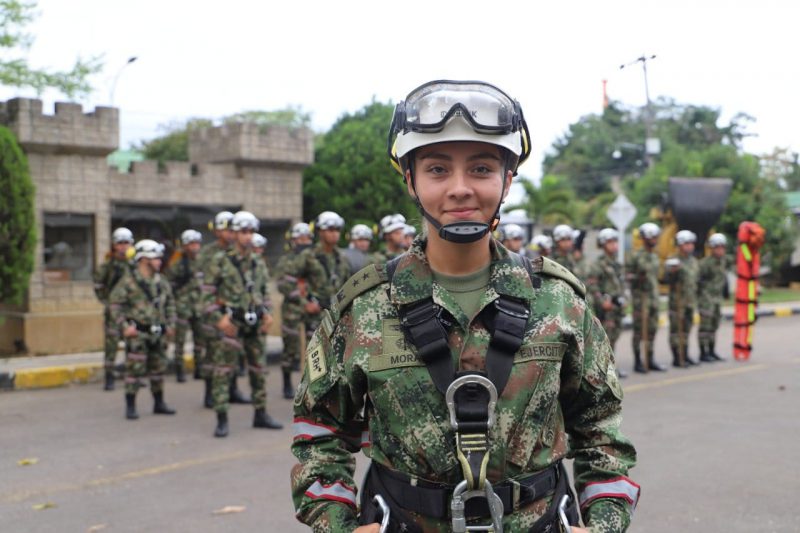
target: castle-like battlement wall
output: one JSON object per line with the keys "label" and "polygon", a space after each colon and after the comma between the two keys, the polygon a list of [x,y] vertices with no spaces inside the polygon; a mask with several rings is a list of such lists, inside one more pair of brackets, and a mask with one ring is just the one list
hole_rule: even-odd
{"label": "castle-like battlement wall", "polygon": [[191,132],[189,143],[189,160],[198,163],[219,163],[232,162],[241,166],[273,164],[295,166],[306,166],[313,163],[313,132],[305,128],[296,129],[280,126],[261,127],[251,123],[235,123]]}
{"label": "castle-like battlement wall", "polygon": [[8,127],[16,136],[18,141],[26,152],[49,153],[76,153],[105,156],[119,147],[119,109],[109,107],[97,107],[94,112],[84,113],[81,105],[74,103],[56,103],[54,115],[43,114],[42,100],[25,98],[17,98],[4,102],[0,102],[0,121]]}

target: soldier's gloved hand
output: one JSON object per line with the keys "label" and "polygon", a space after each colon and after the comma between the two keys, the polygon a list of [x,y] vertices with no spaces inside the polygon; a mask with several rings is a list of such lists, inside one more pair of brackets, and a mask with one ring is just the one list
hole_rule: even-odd
{"label": "soldier's gloved hand", "polygon": [[123,331],[123,336],[126,338],[134,337],[138,336],[139,333],[135,325],[129,324]]}
{"label": "soldier's gloved hand", "polygon": [[237,332],[237,328],[232,322],[230,317],[228,314],[224,314],[221,319],[217,322],[216,327],[224,333],[227,337],[232,337],[236,336]]}
{"label": "soldier's gloved hand", "polygon": [[602,309],[606,311],[613,309],[614,305],[614,304],[611,299],[606,298],[608,299],[604,299],[601,305]]}
{"label": "soldier's gloved hand", "polygon": [[262,333],[266,334],[271,326],[273,324],[274,320],[271,314],[264,314],[262,317],[262,324],[260,330]]}
{"label": "soldier's gloved hand", "polygon": [[305,304],[304,309],[306,313],[311,314],[318,314],[321,312],[321,308],[318,302],[313,301],[309,301],[309,302]]}
{"label": "soldier's gloved hand", "polygon": [[361,526],[355,529],[353,533],[379,533],[380,529],[380,523],[373,523],[367,525]]}

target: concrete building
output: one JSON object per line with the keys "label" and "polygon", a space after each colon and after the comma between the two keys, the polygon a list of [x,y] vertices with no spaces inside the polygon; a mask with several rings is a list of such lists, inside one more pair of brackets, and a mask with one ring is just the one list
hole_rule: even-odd
{"label": "concrete building", "polygon": [[93,293],[92,274],[109,252],[112,228],[124,225],[132,230],[136,239],[151,238],[172,246],[185,228],[202,230],[207,243],[212,239],[207,224],[217,211],[247,209],[261,219],[263,234],[269,239],[268,256],[275,258],[282,250],[286,228],[302,219],[302,170],[313,162],[313,134],[310,130],[279,127],[260,128],[252,124],[232,124],[194,132],[189,141],[190,162],[169,162],[161,168],[155,161],[134,162],[127,173],[109,166],[106,157],[119,146],[119,110],[103,106],[85,114],[79,104],[56,103],[54,115],[43,114],[41,100],[19,98],[0,103],[0,122],[10,128],[27,155],[36,189],[36,220],[38,240],[34,268],[27,297],[21,306],[0,305],[0,354],[23,351],[36,354],[97,350],[102,348],[102,308]]}

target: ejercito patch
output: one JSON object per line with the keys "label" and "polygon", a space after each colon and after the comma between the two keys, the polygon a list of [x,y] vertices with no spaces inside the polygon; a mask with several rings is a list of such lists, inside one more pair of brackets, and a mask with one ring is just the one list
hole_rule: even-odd
{"label": "ejercito patch", "polygon": [[312,383],[326,374],[327,370],[326,364],[323,352],[318,346],[308,353],[308,362],[309,378]]}

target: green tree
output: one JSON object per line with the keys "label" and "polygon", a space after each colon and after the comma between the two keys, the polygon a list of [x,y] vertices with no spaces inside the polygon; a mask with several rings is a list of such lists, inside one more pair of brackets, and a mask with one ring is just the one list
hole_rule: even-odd
{"label": "green tree", "polygon": [[223,119],[223,123],[236,123],[243,122],[257,124],[262,130],[272,126],[284,126],[292,129],[305,128],[310,127],[311,119],[311,114],[304,111],[300,106],[290,106],[284,109],[272,111],[246,111],[234,114]]}
{"label": "green tree", "polygon": [[16,304],[20,304],[27,289],[34,264],[34,252],[36,241],[34,199],[35,189],[29,173],[27,158],[17,143],[13,134],[7,128],[0,126],[0,301]]}
{"label": "green tree", "polygon": [[193,131],[213,126],[213,122],[209,119],[199,118],[193,118],[183,122],[175,122],[159,127],[166,134],[148,141],[143,141],[134,148],[142,152],[147,159],[158,161],[160,166],[167,161],[188,161],[188,144],[189,134]]}
{"label": "green tree", "polygon": [[554,175],[545,175],[538,186],[528,179],[518,179],[527,194],[525,200],[517,204],[507,206],[502,211],[507,212],[518,209],[524,209],[529,219],[538,225],[552,226],[563,223],[574,224],[581,219],[582,209],[576,198],[575,192],[568,180],[562,177]]}
{"label": "green tree", "polygon": [[84,59],[78,58],[70,71],[53,71],[33,68],[23,56],[33,43],[33,37],[23,29],[36,17],[35,2],[23,2],[16,0],[0,0],[0,49],[6,49],[5,58],[0,59],[0,81],[2,85],[21,88],[28,87],[35,89],[40,95],[46,88],[55,88],[70,98],[88,95],[93,90],[87,78],[101,70],[102,63],[99,57]]}
{"label": "green tree", "polygon": [[315,163],[307,168],[304,174],[303,193],[304,214],[309,219],[326,210],[335,211],[345,218],[348,228],[357,223],[364,223],[371,226],[378,222],[384,215],[397,212],[404,214],[409,221],[412,215],[419,221],[418,212],[408,195],[402,178],[391,168],[386,151],[386,133],[392,117],[393,105],[373,101],[355,113],[342,116],[327,133],[318,137],[315,150]]}

